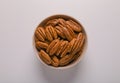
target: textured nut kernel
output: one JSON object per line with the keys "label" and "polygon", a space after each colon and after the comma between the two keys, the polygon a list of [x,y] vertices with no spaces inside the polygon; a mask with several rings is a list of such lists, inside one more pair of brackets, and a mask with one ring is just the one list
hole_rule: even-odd
{"label": "textured nut kernel", "polygon": [[72,37],[67,28],[59,24],[60,28],[61,27],[64,34],[68,41],[71,41],[73,37]]}
{"label": "textured nut kernel", "polygon": [[76,40],[75,45],[72,52],[70,53],[74,55],[78,52],[79,48],[78,50],[79,46],[81,40]]}
{"label": "textured nut kernel", "polygon": [[61,25],[66,26],[66,21],[64,19],[60,18],[58,20],[60,24],[63,24]]}
{"label": "textured nut kernel", "polygon": [[60,55],[61,51],[64,47],[66,43],[66,41],[61,40],[60,42],[60,46],[59,46],[57,51],[56,54],[57,56]]}
{"label": "textured nut kernel", "polygon": [[68,64],[68,60],[70,59],[69,55],[68,55],[64,56],[64,57],[60,59],[60,64],[61,66],[64,65]]}
{"label": "textured nut kernel", "polygon": [[[80,45],[83,35],[82,33],[79,33],[75,43],[77,44],[74,44],[73,50],[74,52],[77,48],[78,50],[78,48]],[[75,46],[76,46],[76,47],[75,48]]]}
{"label": "textured nut kernel", "polygon": [[81,30],[82,32],[82,28],[79,24],[72,20],[70,20],[71,24],[72,22],[75,27],[76,25],[76,30],[80,32]]}
{"label": "textured nut kernel", "polygon": [[77,52],[82,49],[81,46],[82,48],[83,40],[83,34],[81,33],[79,33],[77,38],[78,44],[76,48],[74,50],[78,51]]}
{"label": "textured nut kernel", "polygon": [[50,25],[54,26],[58,24],[59,20],[58,22],[58,19],[52,19],[54,20],[49,20],[46,25]]}
{"label": "textured nut kernel", "polygon": [[51,60],[52,61],[48,54],[43,50],[41,50],[39,54],[40,58],[47,64],[51,64]]}
{"label": "textured nut kernel", "polygon": [[81,39],[83,35],[83,33],[79,33],[77,37],[77,39]]}
{"label": "textured nut kernel", "polygon": [[45,40],[46,36],[46,35],[43,27],[38,27],[37,29],[41,35]]}
{"label": "textured nut kernel", "polygon": [[74,31],[79,32],[82,30],[80,26],[76,25],[74,25],[73,21],[69,20],[71,21],[66,21],[67,25],[69,25]]}
{"label": "textured nut kernel", "polygon": [[35,36],[39,39],[38,40],[42,41],[46,41],[45,40],[38,31],[37,29],[35,32]]}
{"label": "textured nut kernel", "polygon": [[48,40],[51,41],[53,40],[53,38],[49,30],[49,26],[47,26],[45,30],[46,34]]}
{"label": "textured nut kernel", "polygon": [[69,44],[70,46],[69,52],[71,52],[73,47],[76,40],[76,38],[73,38],[70,42]]}
{"label": "textured nut kernel", "polygon": [[73,51],[72,54],[75,54],[81,50],[84,40],[83,34],[81,33],[80,32],[76,41],[76,47]]}
{"label": "textured nut kernel", "polygon": [[72,37],[73,36],[74,38],[75,34],[74,32],[69,25],[67,25],[66,21],[64,19],[60,18],[58,19],[60,23],[59,25],[62,27],[66,27],[70,33]]}
{"label": "textured nut kernel", "polygon": [[36,42],[36,44],[37,49],[40,49],[38,50],[43,49],[47,49],[48,45],[47,43],[41,42],[40,41]]}
{"label": "textured nut kernel", "polygon": [[57,34],[55,30],[52,26],[49,26],[49,30],[53,38],[56,39],[57,38]]}
{"label": "textured nut kernel", "polygon": [[55,28],[57,33],[61,38],[65,39],[66,38],[63,32],[61,27],[60,26],[56,26]]}
{"label": "textured nut kernel", "polygon": [[60,51],[63,52],[66,48],[68,44],[68,41],[64,41],[65,43],[63,47],[63,49],[62,47]]}
{"label": "textured nut kernel", "polygon": [[49,53],[50,55],[54,55],[58,49],[59,45],[60,44],[58,39],[57,38],[56,44],[51,48]]}
{"label": "textured nut kernel", "polygon": [[58,48],[55,54],[56,56],[59,51],[61,47],[63,40],[61,40],[60,39]]}
{"label": "textured nut kernel", "polygon": [[79,33],[77,39],[79,43],[77,50],[80,50],[81,48],[81,44],[84,44],[82,43],[83,35],[82,33]]}
{"label": "textured nut kernel", "polygon": [[48,53],[49,53],[51,48],[60,40],[57,39],[55,40],[53,40],[49,45],[46,51]]}
{"label": "textured nut kernel", "polygon": [[[60,24],[62,24],[60,25],[61,27],[66,27],[68,30],[71,36],[73,37],[75,37],[75,34],[74,31],[70,27],[69,25],[67,25],[66,21],[64,19],[61,18],[58,19],[59,20]],[[61,25],[62,25],[62,26]]]}
{"label": "textured nut kernel", "polygon": [[66,49],[68,45],[68,41],[63,41],[61,45],[60,46],[60,50],[58,51],[56,55],[58,56],[61,55],[62,52]]}
{"label": "textured nut kernel", "polygon": [[59,66],[59,60],[55,55],[52,59],[52,65],[56,67]]}
{"label": "textured nut kernel", "polygon": [[74,60],[79,59],[77,58],[81,55],[82,51],[80,51],[71,59]]}
{"label": "textured nut kernel", "polygon": [[85,36],[83,34],[82,39],[80,45],[80,47],[81,49],[83,45],[85,40]]}
{"label": "textured nut kernel", "polygon": [[72,53],[75,48],[77,43],[76,44],[77,39],[75,37],[74,41],[72,49],[71,47],[71,51]]}
{"label": "textured nut kernel", "polygon": [[75,37],[75,33],[74,32],[69,25],[66,25],[66,27],[73,38]]}
{"label": "textured nut kernel", "polygon": [[66,48],[65,49],[61,54],[61,57],[63,57],[69,52],[70,48],[70,44],[67,44]]}
{"label": "textured nut kernel", "polygon": [[73,60],[71,59],[75,56],[73,55],[68,55],[64,56],[64,57],[60,59],[60,65],[63,66],[68,64]]}

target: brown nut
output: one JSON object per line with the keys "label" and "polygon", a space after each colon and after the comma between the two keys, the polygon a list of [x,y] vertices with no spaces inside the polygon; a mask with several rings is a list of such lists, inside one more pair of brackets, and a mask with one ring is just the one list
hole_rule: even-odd
{"label": "brown nut", "polygon": [[49,30],[49,26],[47,26],[45,30],[46,34],[48,40],[51,41],[53,40],[53,38]]}
{"label": "brown nut", "polygon": [[68,44],[68,41],[63,41],[60,46],[60,49],[58,50],[56,55],[58,56],[61,55],[61,54],[66,48]]}
{"label": "brown nut", "polygon": [[47,43],[42,42],[38,41],[37,43],[36,41],[36,48],[40,50],[41,49],[47,49],[48,45]]}
{"label": "brown nut", "polygon": [[54,26],[58,24],[59,23],[58,19],[52,19],[54,20],[49,20],[46,24],[46,25],[50,25]]}
{"label": "brown nut", "polygon": [[[79,31],[79,32],[82,31],[82,27],[81,27],[82,26],[75,22],[76,21],[70,20],[71,23],[73,23],[75,29],[76,28],[76,31]],[[75,26],[76,26],[76,27]]]}
{"label": "brown nut", "polygon": [[75,33],[74,32],[69,25],[66,25],[66,27],[73,38],[75,37]]}
{"label": "brown nut", "polygon": [[51,48],[58,42],[58,39],[54,40],[49,44],[49,45],[46,51],[48,53],[49,53]]}
{"label": "brown nut", "polygon": [[38,30],[36,30],[35,32],[35,36],[39,39],[37,40],[44,41],[45,41],[44,36],[43,38],[41,34],[40,34]]}
{"label": "brown nut", "polygon": [[43,50],[41,50],[39,54],[40,58],[47,64],[51,64],[52,61],[49,55]]}
{"label": "brown nut", "polygon": [[60,26],[56,26],[55,28],[58,35],[59,36],[64,39],[66,38],[63,32],[61,27]]}
{"label": "brown nut", "polygon": [[77,58],[81,55],[82,51],[81,50],[76,54],[75,55],[72,59],[73,60],[79,59]]}
{"label": "brown nut", "polygon": [[71,41],[73,37],[72,37],[67,28],[59,24],[60,28],[61,27],[64,34],[68,41]]}
{"label": "brown nut", "polygon": [[72,37],[75,37],[75,34],[71,27],[68,25],[67,24],[65,20],[61,18],[58,19],[60,23],[59,25],[62,27],[66,27],[67,28],[69,32]]}
{"label": "brown nut", "polygon": [[73,51],[72,53],[74,54],[78,52],[79,51],[81,42],[83,35],[82,33],[79,33],[77,38],[74,44],[73,48],[72,52]]}
{"label": "brown nut", "polygon": [[79,47],[79,48],[83,48],[82,47],[84,44],[85,38],[84,34],[81,39],[81,41]]}
{"label": "brown nut", "polygon": [[51,35],[52,35],[53,39],[56,39],[57,38],[57,34],[54,28],[50,25],[51,26],[47,26],[50,28],[48,28]]}
{"label": "brown nut", "polygon": [[70,63],[73,59],[74,55],[68,55],[64,56],[64,57],[60,59],[60,65],[63,66],[64,66]]}
{"label": "brown nut", "polygon": [[70,45],[69,42],[66,46],[65,50],[62,51],[64,52],[62,52],[60,57],[64,57],[69,51],[70,49]]}
{"label": "brown nut", "polygon": [[64,26],[65,28],[66,26],[66,21],[64,19],[60,18],[58,20],[60,24]]}
{"label": "brown nut", "polygon": [[50,50],[49,55],[50,53],[50,56],[54,55],[58,49],[59,45],[60,44],[58,38],[56,41],[56,45],[55,43],[54,45]]}
{"label": "brown nut", "polygon": [[43,27],[38,27],[37,29],[43,38],[46,39],[46,36],[45,31]]}
{"label": "brown nut", "polygon": [[66,43],[66,41],[61,40],[60,43],[60,45],[56,53],[57,56],[59,56]]}
{"label": "brown nut", "polygon": [[72,52],[70,53],[74,55],[78,52],[79,44],[81,40],[76,40],[75,44],[74,42],[74,47]]}
{"label": "brown nut", "polygon": [[73,38],[70,42],[69,44],[70,46],[69,52],[71,52],[73,50],[74,44],[76,40],[76,38]]}
{"label": "brown nut", "polygon": [[66,21],[67,25],[69,25],[74,31],[79,32],[82,30],[81,27],[71,20],[70,21]]}
{"label": "brown nut", "polygon": [[52,65],[56,67],[60,66],[59,65],[59,59],[55,56],[53,56],[52,61]]}

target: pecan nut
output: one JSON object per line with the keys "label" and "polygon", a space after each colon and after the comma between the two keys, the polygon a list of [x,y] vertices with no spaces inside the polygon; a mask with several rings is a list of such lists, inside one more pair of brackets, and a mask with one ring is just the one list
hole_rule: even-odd
{"label": "pecan nut", "polygon": [[45,31],[43,27],[38,27],[37,29],[43,38],[45,39],[46,37]]}
{"label": "pecan nut", "polygon": [[37,49],[40,49],[38,50],[43,49],[47,49],[48,45],[47,43],[41,42],[40,41],[36,42],[36,44]]}
{"label": "pecan nut", "polygon": [[69,43],[65,46],[67,47],[63,49],[66,49],[62,51],[64,52],[62,52],[60,57],[64,57],[69,51],[70,49],[70,45]]}
{"label": "pecan nut", "polygon": [[66,38],[63,32],[61,27],[60,26],[56,26],[55,29],[58,35],[59,36],[64,39]]}
{"label": "pecan nut", "polygon": [[72,37],[67,28],[59,24],[60,28],[61,27],[64,34],[68,41],[71,41],[73,37]]}
{"label": "pecan nut", "polygon": [[67,43],[65,41],[61,40],[60,42],[60,46],[59,46],[57,51],[56,54],[58,57],[60,55],[61,51],[65,45]]}
{"label": "pecan nut", "polygon": [[55,43],[54,46],[51,48],[49,53],[51,56],[55,54],[58,49],[59,45],[60,44],[58,38],[56,41],[56,45]]}
{"label": "pecan nut", "polygon": [[58,19],[52,19],[54,20],[49,20],[46,24],[46,25],[50,25],[54,26],[58,24],[59,23]]}
{"label": "pecan nut", "polygon": [[35,32],[35,36],[39,39],[37,40],[44,41],[45,41],[44,36],[43,38],[41,34],[40,34],[38,30],[36,30]]}
{"label": "pecan nut", "polygon": [[53,40],[49,45],[47,48],[46,52],[49,53],[51,48],[54,46],[55,46],[55,44],[60,40],[57,39],[55,40]]}
{"label": "pecan nut", "polygon": [[52,26],[48,26],[50,27],[48,28],[50,33],[51,33],[51,34],[54,40],[55,39],[57,38],[57,34],[55,30]]}
{"label": "pecan nut", "polygon": [[49,26],[47,26],[45,30],[46,34],[48,40],[51,41],[53,40],[53,38],[49,30]]}
{"label": "pecan nut", "polygon": [[56,67],[59,66],[59,60],[55,55],[52,59],[52,65]]}
{"label": "pecan nut", "polygon": [[78,25],[74,25],[77,23],[73,23],[73,21],[71,19],[70,21],[66,21],[67,25],[69,25],[74,31],[79,32],[82,30],[80,26]]}
{"label": "pecan nut", "polygon": [[58,63],[62,66],[64,66],[70,63],[72,60],[74,56],[75,55],[68,55],[64,56],[64,57],[60,59],[60,63]]}
{"label": "pecan nut", "polygon": [[39,54],[40,58],[47,64],[51,64],[52,61],[49,55],[43,50],[41,50]]}

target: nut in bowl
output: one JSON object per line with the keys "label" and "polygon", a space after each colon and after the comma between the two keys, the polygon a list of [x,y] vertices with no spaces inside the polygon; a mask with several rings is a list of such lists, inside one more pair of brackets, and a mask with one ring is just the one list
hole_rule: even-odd
{"label": "nut in bowl", "polygon": [[81,24],[78,21],[71,17],[66,15],[55,15],[51,16],[42,21],[37,27],[34,33],[33,40],[33,44],[35,51],[36,52],[38,57],[42,63],[50,67],[60,69],[72,67],[79,62],[82,58],[86,49],[87,43],[87,36],[85,30]]}

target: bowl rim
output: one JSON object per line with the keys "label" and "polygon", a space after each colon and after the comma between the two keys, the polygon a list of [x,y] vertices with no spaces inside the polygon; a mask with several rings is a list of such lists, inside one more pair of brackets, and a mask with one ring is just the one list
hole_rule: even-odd
{"label": "bowl rim", "polygon": [[[85,29],[80,22],[80,21],[73,17],[68,15],[60,14],[54,14],[56,15],[52,15],[43,19],[38,25],[35,29],[34,31],[32,45],[33,43],[33,49],[35,53],[35,54],[42,64],[43,64],[47,67],[54,69],[67,69],[73,67],[79,63],[83,58],[87,49],[88,43],[88,39],[87,34]],[[85,41],[83,50],[81,54],[77,59],[77,60],[70,64],[65,66],[60,67],[56,67],[49,65],[48,65],[44,62],[42,61],[38,54],[38,52],[35,46],[35,39],[34,41],[35,34],[35,30],[42,24],[47,20],[54,18],[58,17],[56,18],[61,17],[63,17],[61,18],[65,17],[69,18],[78,23],[82,28],[84,32],[85,36]]]}

